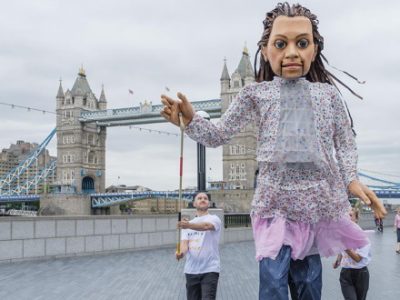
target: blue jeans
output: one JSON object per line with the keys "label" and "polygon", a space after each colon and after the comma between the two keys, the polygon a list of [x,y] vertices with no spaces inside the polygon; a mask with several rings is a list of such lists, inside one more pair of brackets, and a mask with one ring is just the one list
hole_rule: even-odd
{"label": "blue jeans", "polygon": [[291,260],[291,248],[288,246],[283,246],[275,260],[269,258],[265,258],[260,261],[259,270],[260,277],[259,298],[261,300],[288,300],[288,277],[290,272],[291,279],[294,286],[293,291],[297,294],[292,296],[293,299],[306,300],[321,300],[322,280],[322,269],[321,260],[319,255],[313,255],[305,257],[303,260]]}

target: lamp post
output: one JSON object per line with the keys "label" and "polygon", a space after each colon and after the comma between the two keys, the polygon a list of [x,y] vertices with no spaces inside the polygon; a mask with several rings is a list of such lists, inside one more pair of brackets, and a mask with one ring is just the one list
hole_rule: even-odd
{"label": "lamp post", "polygon": [[[206,191],[206,151],[205,146],[199,143],[197,143],[197,189],[199,192],[202,191]],[[210,116],[207,112],[203,111],[198,111],[197,114],[201,116],[201,117],[205,119],[210,120]]]}

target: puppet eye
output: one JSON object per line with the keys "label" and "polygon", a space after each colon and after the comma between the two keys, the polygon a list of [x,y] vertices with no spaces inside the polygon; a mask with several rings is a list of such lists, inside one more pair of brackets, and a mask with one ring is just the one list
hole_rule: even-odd
{"label": "puppet eye", "polygon": [[286,42],[282,40],[277,40],[274,42],[274,46],[278,49],[282,49],[286,46]]}
{"label": "puppet eye", "polygon": [[308,40],[303,38],[304,39],[300,39],[297,43],[297,45],[298,47],[303,49],[308,47],[309,43],[309,41]]}

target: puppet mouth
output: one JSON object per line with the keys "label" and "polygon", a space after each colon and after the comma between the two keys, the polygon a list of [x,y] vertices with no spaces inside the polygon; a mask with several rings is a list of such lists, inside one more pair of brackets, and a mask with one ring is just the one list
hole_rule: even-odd
{"label": "puppet mouth", "polygon": [[283,68],[298,68],[302,67],[302,64],[296,63],[290,63],[282,65]]}

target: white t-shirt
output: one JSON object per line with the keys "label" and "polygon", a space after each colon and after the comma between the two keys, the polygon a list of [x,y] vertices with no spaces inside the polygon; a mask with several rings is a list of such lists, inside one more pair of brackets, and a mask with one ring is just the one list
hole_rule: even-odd
{"label": "white t-shirt", "polygon": [[203,216],[194,218],[190,223],[210,223],[214,226],[215,230],[203,231],[197,231],[190,229],[183,229],[181,235],[181,240],[188,240],[188,251],[186,255],[186,261],[184,271],[187,274],[201,274],[211,272],[220,272],[219,243],[221,228],[221,221],[218,216],[208,214]]}
{"label": "white t-shirt", "polygon": [[355,250],[356,253],[362,257],[362,259],[358,262],[354,261],[345,251],[343,252],[342,253],[341,267],[344,268],[360,269],[366,266],[370,263],[371,259],[371,244],[367,244],[367,245],[361,248]]}

